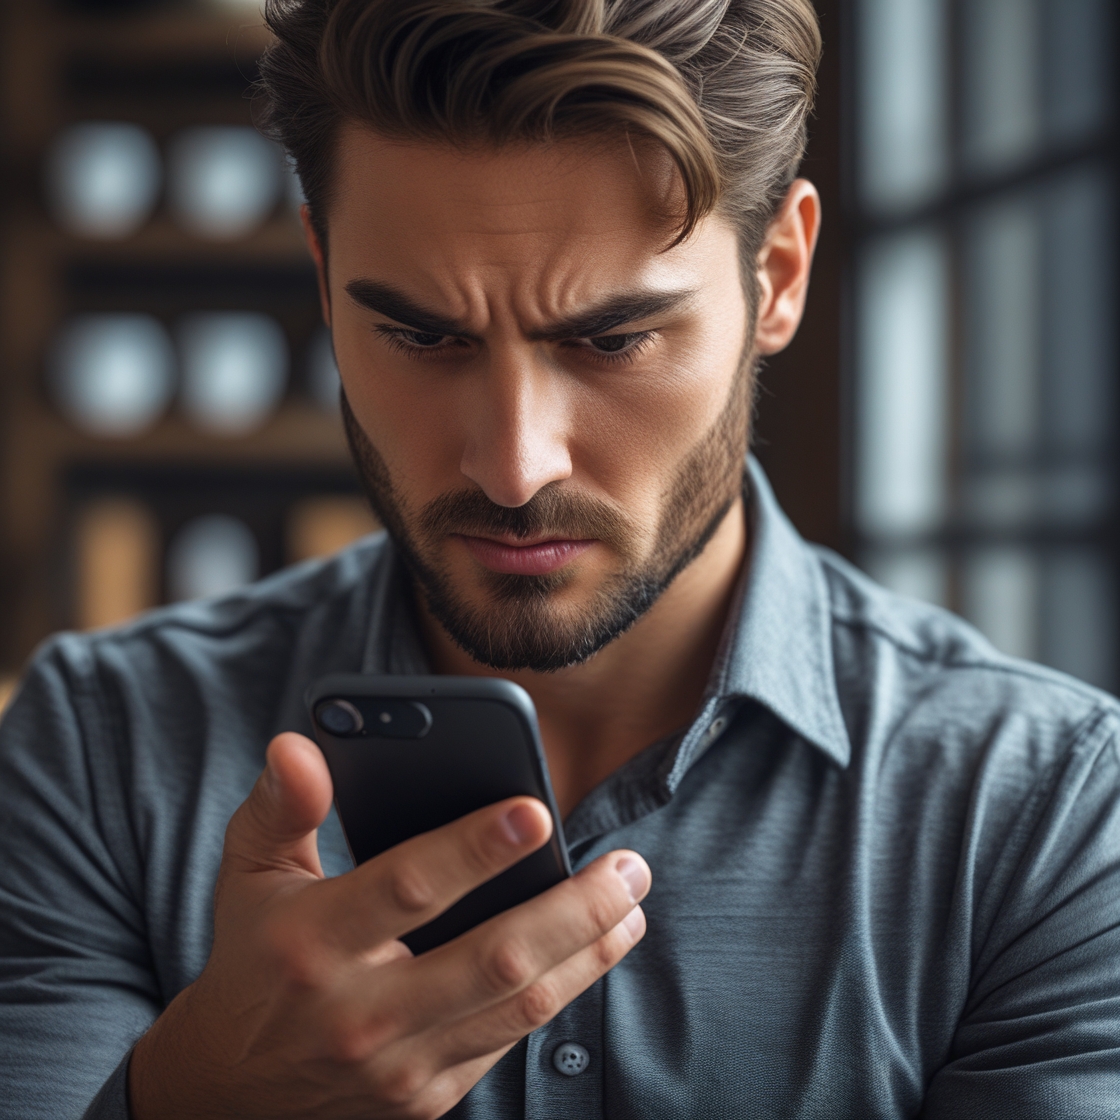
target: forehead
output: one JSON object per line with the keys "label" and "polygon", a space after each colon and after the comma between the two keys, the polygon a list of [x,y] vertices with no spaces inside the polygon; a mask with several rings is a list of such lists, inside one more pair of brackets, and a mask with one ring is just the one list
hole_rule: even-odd
{"label": "forehead", "polygon": [[343,277],[375,274],[429,287],[432,281],[464,274],[515,277],[518,283],[537,283],[547,277],[562,285],[599,273],[628,274],[632,280],[679,259],[678,251],[662,252],[673,238],[676,176],[667,157],[656,151],[633,149],[624,137],[487,149],[460,149],[449,144],[392,142],[355,125],[341,131],[336,152],[332,198],[327,217],[332,266]]}

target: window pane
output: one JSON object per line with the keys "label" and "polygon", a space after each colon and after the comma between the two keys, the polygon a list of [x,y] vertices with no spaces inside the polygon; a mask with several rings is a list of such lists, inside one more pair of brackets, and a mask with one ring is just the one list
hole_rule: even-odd
{"label": "window pane", "polygon": [[1028,549],[1009,546],[997,546],[978,550],[965,560],[962,576],[962,593],[964,613],[989,639],[997,648],[1012,656],[1028,658],[1038,657],[1039,575],[1037,559]]}
{"label": "window pane", "polygon": [[1042,231],[1038,205],[1030,196],[1006,200],[984,207],[966,222],[963,249],[964,277],[964,394],[965,474],[962,484],[963,513],[976,525],[1005,527],[1032,522],[1037,513],[1039,498],[1035,457],[1038,453],[1041,403],[1040,372],[1042,293]]}
{"label": "window pane", "polygon": [[1116,689],[1116,588],[1113,567],[1099,554],[1089,549],[1064,549],[1051,559],[1045,567],[1043,659],[1053,666],[1101,687]]}
{"label": "window pane", "polygon": [[1114,389],[1116,361],[1114,320],[1117,296],[1115,272],[1114,181],[1104,169],[1086,168],[1060,179],[1046,199],[1047,255],[1045,302],[1047,313],[1046,365],[1048,377],[1045,412],[1048,444],[1063,455],[1084,455],[1107,450],[1114,437]]}
{"label": "window pane", "polygon": [[964,249],[966,276],[965,320],[966,342],[966,405],[973,452],[985,458],[1021,458],[1032,453],[1037,441],[1039,394],[1041,231],[1036,208],[1029,200],[1015,199],[986,208],[968,224]]}
{"label": "window pane", "polygon": [[938,550],[931,548],[915,548],[917,549],[875,550],[865,556],[863,566],[872,578],[895,592],[944,606],[948,601],[948,567],[945,556]]}
{"label": "window pane", "polygon": [[1100,131],[1107,125],[1112,97],[1110,62],[1114,37],[1115,0],[1047,0],[1044,26],[1045,44],[1046,121],[1048,133],[1055,142],[1068,143]]}
{"label": "window pane", "polygon": [[987,171],[1018,162],[1031,155],[1040,137],[1041,113],[1041,86],[1038,67],[1040,16],[1038,0],[969,0],[961,6],[963,26],[963,154],[966,165],[972,170]]}
{"label": "window pane", "polygon": [[873,209],[892,209],[920,203],[935,194],[945,181],[948,168],[947,17],[945,0],[861,0],[859,93],[861,149],[859,181],[865,205]]}
{"label": "window pane", "polygon": [[859,449],[857,507],[861,526],[866,532],[893,537],[936,529],[944,514],[948,327],[946,250],[941,237],[930,231],[888,238],[872,244],[864,257],[861,277]]}

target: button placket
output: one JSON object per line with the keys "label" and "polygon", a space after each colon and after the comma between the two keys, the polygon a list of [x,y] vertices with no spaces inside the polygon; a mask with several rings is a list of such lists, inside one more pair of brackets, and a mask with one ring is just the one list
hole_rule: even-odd
{"label": "button placket", "polygon": [[550,1023],[529,1036],[526,1059],[525,1120],[587,1120],[602,1115],[602,1080],[603,1060],[602,1043],[603,981],[600,980],[570,1004]]}

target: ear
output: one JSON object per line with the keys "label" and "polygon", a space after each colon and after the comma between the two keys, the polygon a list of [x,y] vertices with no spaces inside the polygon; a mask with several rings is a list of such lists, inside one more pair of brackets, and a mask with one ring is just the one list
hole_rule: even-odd
{"label": "ear", "polygon": [[327,327],[331,328],[331,308],[325,256],[321,242],[310,218],[309,207],[305,204],[300,207],[299,213],[307,245],[316,267],[322,317]]}
{"label": "ear", "polygon": [[791,186],[779,211],[772,221],[758,257],[757,272],[760,293],[755,336],[755,348],[760,355],[770,355],[779,352],[790,343],[802,318],[808,288],[811,266],[821,221],[821,202],[816,188],[808,180],[798,179]]}

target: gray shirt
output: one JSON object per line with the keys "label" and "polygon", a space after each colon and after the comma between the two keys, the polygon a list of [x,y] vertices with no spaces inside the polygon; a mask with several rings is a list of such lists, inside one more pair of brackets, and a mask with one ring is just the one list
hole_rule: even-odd
{"label": "gray shirt", "polygon": [[[1120,784],[1117,703],[1077,681],[1000,655],[954,616],[886,593],[834,555],[806,546],[779,511],[757,466],[751,468],[752,553],[700,711],[688,729],[650,747],[588,795],[564,823],[574,866],[622,845],[641,851],[653,869],[646,938],[608,975],[507,1055],[451,1114],[461,1118],[893,1117],[1099,1117],[1120,1115]],[[425,669],[404,580],[390,542],[374,536],[326,562],[300,566],[219,601],[175,606],[110,632],[55,637],[37,656],[0,728],[0,1112],[17,1117],[126,1117],[126,1059],[132,1043],[205,964],[211,940],[211,899],[226,821],[253,785],[269,738],[281,729],[310,730],[301,697],[308,682],[329,671],[413,672]],[[333,817],[319,839],[327,873],[343,873],[350,862]],[[552,1060],[561,1043],[579,1044],[589,1059],[581,1073],[562,1074]]]}

